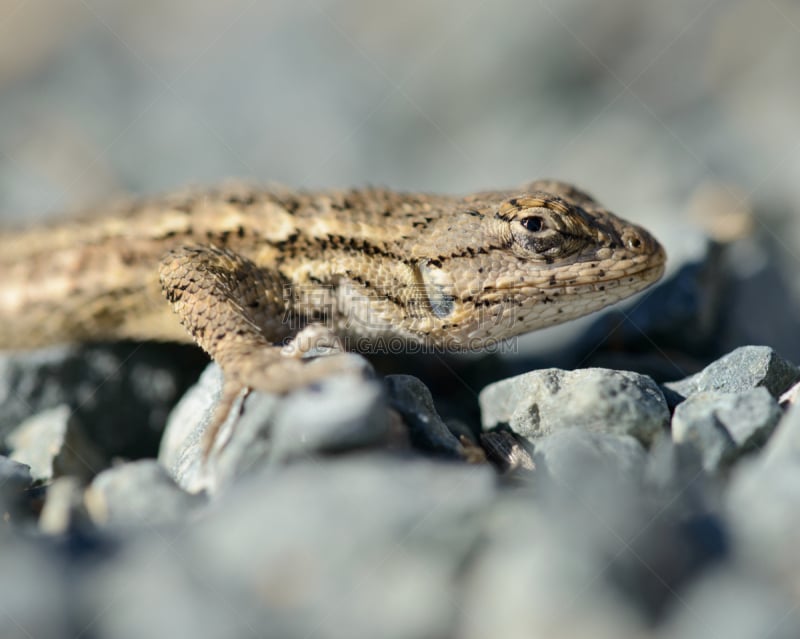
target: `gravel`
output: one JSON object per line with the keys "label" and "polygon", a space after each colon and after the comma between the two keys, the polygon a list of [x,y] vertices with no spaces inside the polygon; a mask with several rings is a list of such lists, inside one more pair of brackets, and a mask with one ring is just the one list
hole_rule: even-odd
{"label": "gravel", "polygon": [[389,375],[385,381],[390,405],[401,415],[407,427],[412,444],[422,450],[442,457],[458,459],[464,456],[462,445],[436,411],[430,390],[418,379],[409,375]]}
{"label": "gravel", "polygon": [[765,387],[757,387],[738,393],[726,393],[715,391],[700,392],[692,395],[676,407],[672,421],[672,438],[677,443],[688,443],[694,446],[701,452],[704,468],[711,473],[729,464],[738,457],[764,445],[781,418],[782,412],[776,400]]}
{"label": "gravel", "polygon": [[7,457],[0,455],[0,498],[6,498],[10,496],[17,496],[21,493],[29,488],[33,483],[33,479],[30,466]]}
{"label": "gravel", "polygon": [[714,362],[695,374],[678,381],[665,383],[665,387],[686,398],[699,392],[716,391],[728,393],[739,393],[758,387],[764,387],[776,398],[800,380],[800,368],[783,358],[772,349],[765,346],[744,346],[737,349]]}
{"label": "gravel", "polygon": [[202,370],[203,356],[193,348],[172,344],[121,344],[52,347],[36,351],[0,354],[0,433],[4,436],[28,417],[62,405],[68,406],[78,419],[86,433],[107,455],[108,459],[118,456],[132,458],[155,455],[168,412]]}
{"label": "gravel", "polygon": [[79,418],[67,405],[61,405],[29,417],[7,435],[6,443],[11,451],[11,458],[30,466],[33,477],[39,480],[50,480],[62,476],[70,476],[85,480],[89,480],[106,466],[106,461],[87,436]]}
{"label": "gravel", "polygon": [[[767,350],[752,347],[725,357],[696,377],[688,396],[670,390],[676,402],[672,417],[659,387],[646,375],[604,369],[535,371],[492,384],[480,394],[483,432],[475,436],[474,424],[443,419],[426,385],[411,375],[346,375],[282,396],[253,392],[236,400],[208,456],[204,451],[204,433],[214,416],[221,386],[220,369],[211,364],[170,414],[158,459],[116,460],[98,474],[58,462],[73,430],[103,459],[112,459],[111,449],[94,437],[68,405],[43,408],[18,421],[8,439],[16,456],[40,446],[27,465],[0,456],[0,500],[7,517],[0,539],[0,588],[4,604],[3,636],[23,636],[7,619],[15,619],[30,636],[59,636],[58,631],[102,637],[404,637],[653,637],[657,639],[706,636],[712,627],[727,637],[797,637],[800,617],[794,606],[800,582],[796,545],[800,508],[800,406],[782,410],[775,396],[792,383],[792,366]],[[754,354],[762,372],[732,370],[744,353]]]}
{"label": "gravel", "polygon": [[487,430],[501,426],[507,427],[517,434],[533,440],[565,428],[578,428],[583,430],[633,436],[646,445],[666,429],[669,421],[669,412],[663,395],[654,381],[645,376],[630,372],[605,369],[587,369],[572,371],[545,369],[530,372],[489,385],[480,394],[483,428]]}
{"label": "gravel", "polygon": [[365,360],[353,354],[354,359],[362,361],[365,375],[345,375],[324,381],[309,389],[302,389],[285,397],[255,391],[239,397],[229,412],[210,451],[206,451],[205,431],[216,417],[216,407],[222,388],[222,375],[218,365],[211,363],[170,415],[158,459],[169,471],[174,480],[187,491],[216,490],[244,475],[267,465],[286,462],[299,458],[333,454],[382,444],[389,435],[389,417],[381,384],[372,378]]}
{"label": "gravel", "polygon": [[185,522],[192,510],[204,501],[203,496],[190,495],[181,489],[169,476],[163,467],[154,460],[140,460],[108,469],[99,474],[86,489],[84,500],[91,520],[99,526],[110,526],[132,528],[150,528],[177,522]]}

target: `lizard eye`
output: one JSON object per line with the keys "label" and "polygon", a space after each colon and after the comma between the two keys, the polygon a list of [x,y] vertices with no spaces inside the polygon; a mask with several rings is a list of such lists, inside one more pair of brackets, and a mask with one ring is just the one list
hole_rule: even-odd
{"label": "lizard eye", "polygon": [[548,260],[565,257],[580,250],[585,243],[585,239],[579,235],[568,232],[564,229],[558,219],[552,220],[545,216],[533,214],[518,218],[511,226],[511,232],[517,246],[521,248],[526,254],[537,259]]}
{"label": "lizard eye", "polygon": [[542,217],[538,216],[530,216],[520,219],[520,223],[527,231],[535,233],[541,231],[544,225],[544,221]]}

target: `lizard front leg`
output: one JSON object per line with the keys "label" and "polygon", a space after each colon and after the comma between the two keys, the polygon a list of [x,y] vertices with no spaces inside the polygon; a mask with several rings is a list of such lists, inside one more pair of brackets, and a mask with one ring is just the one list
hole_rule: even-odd
{"label": "lizard front leg", "polygon": [[325,329],[316,325],[306,326],[287,347],[279,344],[293,335],[291,327],[282,322],[287,313],[284,291],[287,282],[276,270],[262,269],[241,254],[211,246],[190,246],[172,250],[161,261],[159,271],[162,290],[184,326],[194,339],[220,366],[224,375],[223,390],[214,420],[206,431],[206,452],[208,452],[235,398],[243,388],[254,389],[276,393],[284,393],[337,373],[354,370],[354,363],[351,357],[341,353],[329,355],[312,361],[302,359],[303,354],[314,350],[319,344],[339,350],[338,341]]}

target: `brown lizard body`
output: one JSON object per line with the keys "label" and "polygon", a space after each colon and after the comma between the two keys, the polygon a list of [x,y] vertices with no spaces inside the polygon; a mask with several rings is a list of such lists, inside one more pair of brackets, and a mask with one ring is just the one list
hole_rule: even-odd
{"label": "brown lizard body", "polygon": [[117,339],[195,340],[221,365],[230,386],[283,391],[336,370],[336,355],[312,373],[298,357],[307,347],[297,347],[292,358],[275,346],[295,336],[300,329],[325,325],[350,348],[364,351],[375,339],[390,338],[445,349],[480,349],[489,343],[581,316],[627,297],[655,282],[664,271],[665,251],[648,232],[609,213],[587,195],[561,182],[539,181],[513,191],[484,192],[464,197],[399,193],[378,189],[312,193],[234,188],[136,202],[108,211],[106,215],[0,235],[0,348],[24,348],[59,342]]}

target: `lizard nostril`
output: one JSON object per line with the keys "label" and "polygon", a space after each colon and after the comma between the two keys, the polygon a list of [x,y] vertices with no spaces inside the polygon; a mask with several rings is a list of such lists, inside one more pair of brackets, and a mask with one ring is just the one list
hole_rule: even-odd
{"label": "lizard nostril", "polygon": [[646,251],[647,247],[647,241],[643,234],[629,228],[623,235],[622,240],[625,247],[631,251],[638,252]]}

